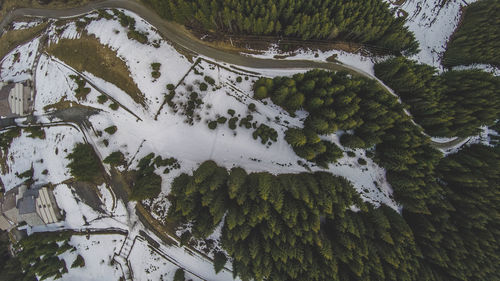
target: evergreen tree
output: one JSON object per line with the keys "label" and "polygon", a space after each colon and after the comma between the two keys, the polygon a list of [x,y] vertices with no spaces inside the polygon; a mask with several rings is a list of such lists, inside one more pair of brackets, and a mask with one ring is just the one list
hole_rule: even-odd
{"label": "evergreen tree", "polygon": [[[258,0],[251,2],[240,0],[231,1],[223,0],[208,1],[204,0],[145,0],[145,3],[151,6],[163,17],[190,26],[207,30],[215,30],[226,34],[241,35],[274,35],[306,40],[311,39],[338,40],[352,41],[376,46],[374,49],[387,53],[403,53],[409,55],[418,52],[418,44],[413,34],[404,26],[405,20],[401,17],[396,18],[386,2],[375,0],[356,1],[352,0],[314,0],[308,1],[298,0],[276,1],[266,1]],[[259,88],[259,96],[265,97],[264,88]]]}
{"label": "evergreen tree", "polygon": [[227,261],[227,259],[226,255],[222,252],[216,252],[214,255],[214,269],[216,273],[219,273],[224,267]]}
{"label": "evergreen tree", "polygon": [[500,90],[500,79],[488,73],[477,70],[455,71],[450,71],[438,76],[435,68],[402,58],[395,58],[375,65],[375,74],[399,94],[403,101],[410,106],[410,111],[416,122],[422,126],[428,134],[441,137],[468,136],[478,134],[480,126],[491,125],[500,117],[499,97],[496,93]]}
{"label": "evergreen tree", "polygon": [[452,36],[447,45],[447,49],[442,60],[442,64],[447,67],[477,63],[489,64],[500,67],[500,20],[498,15],[500,14],[500,3],[495,0],[483,0],[471,4],[466,7],[460,24],[456,32]]}

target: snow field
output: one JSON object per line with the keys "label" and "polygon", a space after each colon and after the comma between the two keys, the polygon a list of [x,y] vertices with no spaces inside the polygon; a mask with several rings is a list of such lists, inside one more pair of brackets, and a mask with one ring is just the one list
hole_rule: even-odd
{"label": "snow field", "polygon": [[0,62],[0,81],[22,82],[26,80],[31,79],[32,75],[31,72],[33,67],[40,42],[40,36],[30,41],[17,47],[6,55]]}
{"label": "snow field", "polygon": [[[74,252],[67,251],[58,257],[64,259],[69,272],[65,274],[59,280],[64,281],[118,281],[123,274],[118,264],[112,264],[112,260],[114,253],[120,248],[125,236],[116,234],[93,234],[88,237],[81,235],[73,235],[68,243],[78,249]],[[85,266],[81,268],[71,268],[71,265],[78,255],[81,255],[85,261]]]}
{"label": "snow field", "polygon": [[[67,126],[58,126],[56,127],[44,128],[46,139],[41,139],[28,137],[29,133],[22,130],[20,137],[14,139],[10,147],[6,156],[6,164],[7,168],[6,172],[1,174],[2,181],[7,191],[24,182],[26,178],[22,179],[15,175],[20,174],[27,170],[34,169],[33,178],[36,184],[55,183],[55,184],[63,182],[71,177],[68,167],[69,160],[65,158],[72,150],[74,144],[78,142],[82,142],[82,135],[77,129]],[[43,170],[47,170],[46,174]]]}

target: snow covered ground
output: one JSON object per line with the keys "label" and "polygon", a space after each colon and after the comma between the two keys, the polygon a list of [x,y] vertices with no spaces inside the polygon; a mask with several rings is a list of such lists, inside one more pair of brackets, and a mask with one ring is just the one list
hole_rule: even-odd
{"label": "snow covered ground", "polygon": [[423,63],[435,66],[442,71],[441,62],[442,56],[446,48],[446,44],[457,27],[460,21],[462,8],[478,0],[451,0],[441,7],[442,0],[430,0],[426,1],[414,0],[408,0],[398,8],[408,13],[408,18],[405,25],[415,34],[416,38],[420,44],[420,53],[411,58]]}
{"label": "snow covered ground", "polygon": [[463,66],[459,66],[453,67],[453,70],[464,70],[477,69],[482,70],[486,72],[488,72],[494,75],[495,76],[500,76],[500,68],[486,64],[472,64],[474,65]]}
{"label": "snow covered ground", "polygon": [[22,131],[20,137],[14,139],[5,158],[6,160],[6,170],[1,173],[1,178],[6,190],[8,190],[24,182],[27,178],[20,178],[18,175],[33,168],[33,178],[36,184],[54,183],[55,184],[60,183],[70,178],[71,176],[67,167],[69,160],[65,158],[71,151],[75,143],[83,141],[82,136],[78,130],[69,126],[58,126],[56,127],[44,128],[46,139],[41,139],[28,137],[29,133]]}
{"label": "snow covered ground", "polygon": [[[161,252],[151,249],[146,241],[137,239],[131,252],[130,257],[130,261],[134,275],[135,280],[166,280],[164,281],[173,280],[175,272],[179,267],[170,260],[162,256]],[[187,280],[191,279],[195,281],[203,280],[188,272],[185,272],[185,276]]]}
{"label": "snow covered ground", "polygon": [[[308,69],[273,70],[269,69],[251,69],[256,75],[244,70],[232,71],[217,62],[213,63],[205,58],[191,70],[192,63],[158,35],[152,27],[134,14],[125,11],[126,15],[136,18],[136,29],[148,33],[149,41],[159,42],[159,46],[143,45],[127,38],[127,30],[114,20],[99,19],[90,22],[85,30],[116,52],[129,68],[132,78],[146,97],[146,108],[136,103],[118,87],[87,72],[78,73],[58,59],[42,54],[37,65],[35,78],[37,94],[35,100],[35,115],[43,115],[50,111],[46,106],[63,101],[99,109],[99,113],[88,118],[96,134],[91,130],[85,134],[103,158],[115,151],[122,151],[132,170],[140,159],[152,152],[165,158],[175,157],[182,167],[165,174],[160,168],[155,172],[162,177],[162,193],[151,205],[153,210],[162,210],[152,214],[161,219],[169,204],[165,196],[169,193],[172,180],[182,172],[190,173],[202,162],[210,159],[229,169],[239,165],[249,172],[296,173],[308,171],[299,163],[299,159],[283,138],[286,127],[302,127],[307,113],[301,111],[294,118],[270,101],[266,103],[252,99],[252,84],[258,76],[273,77],[304,72]],[[66,157],[76,143],[84,140],[83,134],[73,127],[45,127],[46,140],[28,138],[25,132],[14,140],[6,157],[8,169],[1,177],[8,190],[23,181],[15,175],[30,169],[33,164],[35,182],[55,184],[54,192],[58,205],[65,214],[64,222],[30,229],[30,231],[54,231],[60,229],[103,229],[116,228],[129,231],[132,238],[145,228],[135,216],[134,203],[114,202],[114,195],[104,186],[99,186],[102,212],[86,204],[71,185],[64,181],[70,178]],[[137,238],[129,259],[136,280],[170,280],[178,266],[189,268],[194,274],[188,273],[188,277],[198,281],[196,274],[207,280],[232,280],[232,274],[226,270],[216,276],[211,262],[198,255],[189,253],[183,248],[161,245],[157,252],[151,250],[145,241]],[[329,166],[328,171],[350,180],[363,199],[377,205],[382,203],[400,210],[392,198],[392,190],[385,176],[385,171],[366,156],[364,150],[356,150],[354,157],[345,156],[337,162]],[[69,269],[63,280],[116,280],[122,274],[117,265],[110,265],[111,259],[125,237],[91,235],[90,240],[76,235],[71,240],[88,263],[88,269]],[[239,127],[232,131],[226,123],[211,131],[206,124],[221,116],[229,118],[228,109],[233,109],[240,118],[252,114],[254,120],[278,131],[278,141],[265,145],[252,138],[253,129]],[[39,47],[37,39],[17,48],[2,61],[2,76],[17,81],[25,79],[33,65],[35,54],[28,55]],[[306,59],[323,60],[337,53],[337,60],[373,75],[373,61],[363,56],[336,51],[319,53],[304,51],[286,59]],[[187,103],[190,88],[197,92],[203,103],[195,112],[199,116],[191,125],[183,110],[175,110],[166,104],[160,111],[167,84],[178,85],[174,102],[180,105]],[[73,22],[57,27],[64,31],[58,34],[55,25],[49,27],[50,41],[55,44],[60,38],[77,38],[81,36]],[[78,100],[74,92],[77,86],[69,75],[80,75],[92,83],[85,86],[91,89],[85,100]],[[100,104],[97,100],[103,91],[132,112],[123,109],[113,110],[109,108],[110,101]],[[159,79],[151,78],[151,65],[154,61],[161,63]],[[216,81],[205,92],[199,89],[206,75]],[[69,266],[77,253],[67,253],[64,257]],[[110,126],[117,126],[117,131],[113,135],[103,131]],[[337,134],[323,137],[339,144]],[[250,112],[247,106],[253,102],[256,106],[256,112]],[[20,53],[19,62],[13,62],[16,51]],[[367,165],[358,164],[358,158],[366,159]],[[312,171],[324,170],[310,164]],[[96,272],[86,277],[83,270]],[[220,235],[217,231],[210,237],[215,239]],[[175,259],[169,261],[165,254]],[[265,57],[274,56],[270,51]],[[93,13],[89,18],[96,18]]]}
{"label": "snow covered ground", "polygon": [[[96,19],[95,14],[84,16],[87,18],[94,18],[85,29],[86,33],[94,36],[103,44],[116,51],[118,55],[126,64],[134,81],[143,94],[145,94],[148,112],[156,112],[161,104],[163,96],[166,91],[165,86],[170,83],[174,83],[180,79],[188,70],[192,64],[181,54],[180,54],[158,34],[154,28],[141,18],[130,12],[122,10],[125,14],[134,18],[136,22],[136,30],[143,32],[147,32],[149,42],[157,42],[156,47],[151,44],[142,44],[136,41],[128,39],[127,33],[129,28],[123,26],[116,20]],[[113,97],[126,107],[130,108],[134,106],[133,100],[126,94],[115,86],[86,72],[85,75],[91,78],[91,80],[101,88],[110,94],[114,93]],[[73,39],[80,38],[83,32],[78,32],[77,27],[73,21],[61,27],[52,26],[50,33],[51,44],[56,42],[62,38]],[[160,70],[161,75],[158,79],[151,78],[151,63],[161,63]],[[62,34],[58,35],[57,28],[64,30]]]}
{"label": "snow covered ground", "polygon": [[102,213],[84,203],[82,199],[77,195],[74,189],[65,184],[60,184],[54,190],[54,194],[58,205],[65,215],[64,221],[58,226],[67,229],[105,229],[112,228],[128,230],[128,214],[126,206],[120,200],[115,211],[107,213]]}
{"label": "snow covered ground", "polygon": [[[229,169],[235,166],[240,166],[251,172],[267,171],[275,174],[303,172],[307,170],[296,162],[302,159],[297,156],[283,138],[287,126],[301,127],[305,113],[294,118],[277,106],[267,105],[252,98],[251,85],[255,78],[243,79],[241,83],[234,81],[240,75],[204,61],[195,69],[215,79],[215,86],[204,93],[196,89],[203,101],[203,107],[194,113],[200,115],[201,119],[192,125],[185,123],[185,116],[165,106],[155,121],[143,115],[144,122],[136,122],[132,117],[115,114],[101,114],[92,116],[90,120],[96,130],[101,130],[113,124],[119,128],[112,136],[103,135],[95,141],[101,144],[104,138],[109,138],[109,147],[99,146],[103,157],[117,150],[123,151],[129,161],[131,156],[136,155],[130,169],[134,167],[140,159],[152,152],[165,158],[172,157],[179,159],[182,169],[165,175],[157,171],[163,178],[163,192],[168,195],[171,180],[181,172],[191,172],[202,162],[210,159]],[[385,171],[368,159],[369,163],[365,168],[356,163],[357,159],[345,156],[336,165],[331,165],[329,171],[337,175],[343,176],[350,180],[366,200],[376,203],[384,203],[397,208],[390,196],[391,189],[385,178]],[[218,126],[216,130],[210,130],[207,125],[208,121],[220,116],[230,117],[226,110],[232,109],[236,112],[235,116],[244,117],[251,113],[247,108],[250,103],[256,104],[256,112],[252,114],[258,123],[263,123],[275,129],[279,136],[277,142],[267,146],[252,138],[252,130],[239,127],[233,131],[226,124]],[[186,87],[196,87],[204,78],[193,71],[184,80],[185,85],[181,85],[176,90],[178,99],[187,93]],[[284,75],[279,71],[275,71],[275,75]],[[143,146],[136,156],[137,148]],[[339,139],[332,135],[333,140]],[[314,167],[313,170],[322,170]]]}
{"label": "snow covered ground", "polygon": [[[112,259],[114,254],[121,246],[124,239],[124,235],[114,234],[95,234],[88,237],[77,235],[71,237],[69,244],[77,249],[75,252],[66,252],[59,256],[61,258],[65,260],[68,269],[68,273],[62,276],[61,281],[99,281],[108,280],[110,281],[119,280],[122,275],[122,271],[117,263],[112,264]],[[85,263],[84,267],[71,268],[72,263],[76,260],[77,255],[81,255],[84,259]],[[52,280],[51,278],[46,280]]]}
{"label": "snow covered ground", "polygon": [[22,82],[26,80],[31,79],[32,71],[40,41],[40,36],[30,41],[17,47],[6,55],[0,62],[0,81]]}
{"label": "snow covered ground", "polygon": [[284,60],[308,60],[321,62],[325,62],[328,57],[336,56],[336,60],[343,64],[363,71],[372,76],[374,76],[374,71],[373,67],[376,61],[383,58],[376,58],[365,56],[359,53],[350,53],[339,50],[334,50],[324,51],[305,49],[300,49],[294,52],[283,52],[278,49],[276,45],[272,45],[269,49],[259,54],[242,53],[245,55],[257,58],[275,58],[275,56],[285,56]]}

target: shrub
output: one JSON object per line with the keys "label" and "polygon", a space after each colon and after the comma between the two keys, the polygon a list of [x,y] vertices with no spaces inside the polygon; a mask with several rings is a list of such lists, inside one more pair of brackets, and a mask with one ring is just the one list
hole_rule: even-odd
{"label": "shrub", "polygon": [[337,57],[338,59],[338,55],[336,54],[334,54],[330,56],[326,59],[326,61],[331,62],[338,62]]}
{"label": "shrub", "polygon": [[135,29],[135,19],[131,17],[126,15],[122,12],[118,10],[114,9],[113,12],[118,18],[120,23],[123,27],[128,27],[131,29]]}
{"label": "shrub", "polygon": [[204,81],[211,85],[214,85],[215,84],[215,80],[209,76],[205,76],[204,79]]}
{"label": "shrub", "polygon": [[183,269],[180,268],[176,270],[173,281],[185,281],[185,274]]}
{"label": "shrub", "polygon": [[85,100],[88,94],[90,93],[91,89],[87,87],[86,89],[85,85],[88,83],[81,77],[76,75],[70,75],[69,77],[76,83],[78,87],[74,90],[75,94],[75,97],[79,100]]}
{"label": "shrub", "polygon": [[278,135],[276,130],[264,124],[261,124],[253,133],[253,138],[256,139],[259,137],[261,138],[261,143],[263,144],[267,143],[269,139],[275,142],[277,141],[277,139]]}
{"label": "shrub", "polygon": [[201,92],[202,91],[206,91],[208,89],[208,85],[207,84],[202,82],[199,86]]}
{"label": "shrub", "polygon": [[230,118],[228,124],[228,125],[231,130],[235,130],[237,127],[238,117],[232,117],[234,118]]}
{"label": "shrub", "polygon": [[227,113],[232,117],[235,115],[235,110],[231,109],[228,109]]}
{"label": "shrub", "polygon": [[170,91],[174,90],[175,88],[176,87],[172,84],[167,84],[166,88]]}
{"label": "shrub", "polygon": [[225,117],[220,117],[217,119],[217,123],[221,124],[225,124],[227,120],[227,118]]}
{"label": "shrub", "polygon": [[104,104],[108,99],[108,97],[107,96],[102,94],[103,95],[98,96],[97,100],[99,104]]}
{"label": "shrub", "polygon": [[119,105],[117,103],[113,103],[108,106],[111,108],[111,109],[116,111],[117,109],[118,111]]}
{"label": "shrub", "polygon": [[117,127],[113,125],[113,126],[108,127],[105,129],[103,130],[107,133],[111,135],[112,135],[117,131]]}
{"label": "shrub", "polygon": [[81,255],[77,255],[77,256],[74,262],[72,263],[71,268],[82,267],[86,266],[85,265],[85,261],[84,259]]}
{"label": "shrub", "polygon": [[248,129],[250,129],[252,126],[251,121],[253,120],[253,116],[252,115],[248,115],[247,117],[241,119],[239,125],[240,127],[244,127],[243,126]]}
{"label": "shrub", "polygon": [[85,100],[87,96],[91,91],[91,89],[87,87],[83,88],[80,88],[75,90],[75,97],[79,100]]}
{"label": "shrub", "polygon": [[256,105],[253,103],[251,103],[248,105],[248,109],[253,112],[256,111]]}
{"label": "shrub", "polygon": [[105,19],[109,20],[113,19],[113,16],[107,12],[105,11],[107,10],[98,10],[99,17],[105,18]]}
{"label": "shrub", "polygon": [[367,161],[363,158],[358,158],[357,163],[358,161],[358,164],[362,165],[366,165],[367,163]]}
{"label": "shrub", "polygon": [[120,151],[117,151],[113,152],[103,160],[104,163],[116,166],[122,165],[126,163],[125,158],[122,152]]}
{"label": "shrub", "polygon": [[162,74],[158,71],[153,71],[152,73],[151,71],[151,76],[156,79],[160,77],[161,75]]}
{"label": "shrub", "polygon": [[236,82],[241,83],[242,82],[242,78],[243,77],[239,76],[236,78]]}
{"label": "shrub", "polygon": [[215,130],[217,127],[217,121],[211,121],[208,123],[208,127],[212,130]]}
{"label": "shrub", "polygon": [[346,152],[348,157],[354,157],[357,155],[352,151],[348,151]]}
{"label": "shrub", "polygon": [[148,38],[146,33],[143,33],[139,31],[135,30],[130,30],[127,34],[127,38],[135,40],[142,44],[147,44],[148,42]]}
{"label": "shrub", "polygon": [[161,66],[161,63],[155,62],[156,63],[151,63],[151,68],[156,71],[160,71],[159,70]]}

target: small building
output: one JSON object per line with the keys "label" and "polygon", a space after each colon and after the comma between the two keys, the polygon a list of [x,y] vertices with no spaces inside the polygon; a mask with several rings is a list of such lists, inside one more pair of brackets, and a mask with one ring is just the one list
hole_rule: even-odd
{"label": "small building", "polygon": [[28,189],[25,185],[20,185],[6,192],[0,202],[1,213],[0,222],[0,229],[5,230],[9,230],[15,227],[18,223],[25,222],[31,226],[35,226],[54,223],[59,221],[62,218],[54,196],[51,190],[46,187],[40,186]]}
{"label": "small building", "polygon": [[0,116],[10,117],[15,116],[23,116],[28,114],[31,112],[33,101],[33,91],[30,85],[32,81],[27,81],[23,83],[8,83],[0,82]]}
{"label": "small building", "polygon": [[61,219],[61,215],[54,196],[51,190],[46,187],[42,187],[38,192],[39,196],[36,200],[36,211],[40,216],[45,224],[49,224],[57,222]]}
{"label": "small building", "polygon": [[0,229],[5,230],[9,230],[16,226],[19,222],[19,212],[17,208],[17,197],[19,188],[14,188],[14,189],[7,191],[3,196],[0,201],[1,218],[0,221]]}
{"label": "small building", "polygon": [[10,230],[13,226],[9,220],[2,214],[0,216],[0,229],[3,230]]}
{"label": "small building", "polygon": [[9,100],[9,104],[12,114],[16,114],[21,116],[28,113],[28,107],[29,107],[28,103],[31,97],[31,88],[20,83],[16,83],[11,91],[10,91],[8,99]]}
{"label": "small building", "polygon": [[22,221],[26,222],[28,225],[33,226],[43,225],[44,223],[41,218],[41,217],[36,211],[36,201],[38,193],[38,190],[31,189],[26,191],[23,195],[17,202],[17,208],[19,212],[19,215]]}

